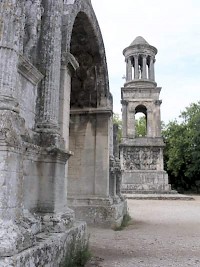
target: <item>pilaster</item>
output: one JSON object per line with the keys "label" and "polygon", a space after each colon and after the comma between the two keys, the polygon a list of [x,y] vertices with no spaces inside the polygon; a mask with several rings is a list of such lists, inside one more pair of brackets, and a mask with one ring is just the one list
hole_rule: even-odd
{"label": "pilaster", "polygon": [[122,108],[122,136],[124,139],[127,135],[127,110],[128,102],[124,100],[121,100]]}

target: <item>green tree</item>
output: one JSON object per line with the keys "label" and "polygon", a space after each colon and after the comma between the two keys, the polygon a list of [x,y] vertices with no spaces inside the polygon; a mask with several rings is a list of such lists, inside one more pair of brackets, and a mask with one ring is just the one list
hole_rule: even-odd
{"label": "green tree", "polygon": [[200,179],[200,102],[192,104],[183,111],[180,116],[181,122],[174,120],[164,127],[163,131],[163,136],[166,144],[166,148],[164,152],[164,157],[165,167],[169,174],[172,182],[175,186],[177,188],[181,187],[185,190],[189,190],[193,188],[197,185],[197,183]]}
{"label": "green tree", "polygon": [[122,136],[122,120],[119,115],[120,114],[114,113],[113,116],[113,124],[117,125],[118,129],[118,132],[117,137],[119,138],[117,138],[119,143],[121,142]]}
{"label": "green tree", "polygon": [[138,119],[136,119],[135,124],[135,129],[136,137],[142,137],[146,136],[147,129],[146,124],[146,120],[145,116],[143,116]]}

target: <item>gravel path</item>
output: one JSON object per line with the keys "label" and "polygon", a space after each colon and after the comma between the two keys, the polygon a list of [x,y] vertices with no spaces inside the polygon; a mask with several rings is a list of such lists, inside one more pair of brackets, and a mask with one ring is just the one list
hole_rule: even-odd
{"label": "gravel path", "polygon": [[127,228],[119,232],[108,229],[90,228],[90,244],[92,252],[94,256],[93,260],[86,267],[98,266],[99,267],[167,267],[171,266],[175,267],[179,266],[182,267],[191,266],[200,267],[200,197],[195,197],[195,201],[153,200],[128,200],[129,212],[134,221]]}

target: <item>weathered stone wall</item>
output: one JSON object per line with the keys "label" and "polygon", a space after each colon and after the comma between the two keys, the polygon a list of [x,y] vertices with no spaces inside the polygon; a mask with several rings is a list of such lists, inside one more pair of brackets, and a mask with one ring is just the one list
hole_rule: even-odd
{"label": "weathered stone wall", "polygon": [[47,234],[43,233],[37,235],[37,241],[35,245],[28,249],[12,257],[0,258],[0,267],[29,267],[44,266],[53,267],[64,266],[70,264],[70,260],[76,257],[78,253],[80,256],[80,250],[85,250],[88,240],[86,225],[87,224],[79,222],[69,229],[62,233]]}
{"label": "weathered stone wall", "polygon": [[[85,224],[75,224],[73,211],[67,207],[65,171],[65,166],[70,154],[66,151],[59,127],[59,104],[61,57],[61,28],[63,9],[63,1],[26,1],[8,0],[0,3],[0,70],[0,116],[1,120],[0,157],[2,163],[0,167],[1,178],[0,187],[0,258],[1,266],[49,266],[58,266],[65,255],[67,246],[71,244],[69,238],[73,238],[76,244],[80,241],[85,244]],[[55,246],[51,245],[52,241],[49,233],[59,233],[53,237]],[[41,233],[45,238],[45,244],[41,244],[42,239],[37,235]],[[51,252],[59,245],[57,251]],[[63,237],[63,243],[59,240]],[[24,249],[24,253],[20,254]]]}
{"label": "weathered stone wall", "polygon": [[109,193],[109,187],[108,183],[109,179],[109,167],[108,163],[109,159],[109,128],[107,115],[94,114],[90,114],[84,115],[78,114],[76,115],[71,115],[70,132],[70,150],[74,152],[74,156],[69,160],[68,190],[70,195],[94,195],[103,196],[107,197]]}
{"label": "weathered stone wall", "polygon": [[[116,184],[119,179],[119,170],[115,173],[116,166],[112,165],[112,184],[111,182],[110,149],[112,121],[112,98],[109,90],[107,69],[104,45],[98,23],[90,1],[78,0],[74,1],[70,0],[7,0],[0,3],[0,160],[0,266],[59,266],[65,257],[70,257],[74,253],[68,254],[73,246],[77,249],[80,244],[85,245],[87,240],[85,223],[76,223],[74,213],[68,206],[67,199],[67,184],[68,160],[72,154],[69,150],[69,141],[74,154],[70,171],[78,170],[75,184],[73,179],[69,180],[68,188],[75,196],[72,202],[77,199],[81,192],[84,196],[93,195],[89,202],[83,199],[85,206],[80,212],[80,218],[87,217],[87,210],[91,208],[92,221],[98,220],[110,224],[115,222],[120,223],[126,210],[126,206]],[[77,211],[82,206],[78,204]],[[69,124],[71,127],[69,136]]]}

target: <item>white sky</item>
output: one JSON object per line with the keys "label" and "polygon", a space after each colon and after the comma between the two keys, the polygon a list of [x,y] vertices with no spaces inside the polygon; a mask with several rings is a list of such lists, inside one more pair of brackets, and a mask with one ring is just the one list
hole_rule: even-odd
{"label": "white sky", "polygon": [[126,68],[122,51],[126,47],[138,36],[143,36],[149,43],[159,49],[156,58],[155,72],[157,85],[162,87],[161,96],[163,103],[161,107],[161,116],[163,121],[167,122],[178,117],[181,111],[191,103],[200,100],[200,0],[122,0],[92,0],[93,7],[100,25],[106,50],[110,85],[110,90],[113,95],[114,103],[114,112],[121,113],[121,106],[120,102],[121,96],[121,88],[124,83],[122,77],[125,73]]}

